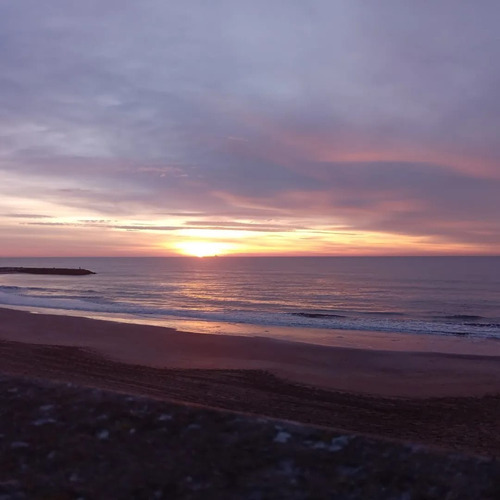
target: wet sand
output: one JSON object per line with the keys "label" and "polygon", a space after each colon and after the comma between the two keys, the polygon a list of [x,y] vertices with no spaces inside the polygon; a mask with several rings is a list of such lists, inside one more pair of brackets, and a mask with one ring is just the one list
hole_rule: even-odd
{"label": "wet sand", "polygon": [[24,311],[0,309],[0,339],[30,344],[77,347],[98,354],[104,358],[128,364],[154,368],[220,370],[262,370],[293,382],[331,390],[389,397],[406,397],[413,398],[482,396],[488,394],[500,394],[500,342],[490,341],[490,355],[403,351],[400,344],[397,351],[373,349],[360,344],[357,348],[324,346],[260,338],[200,334],[153,326],[121,323],[76,317],[29,313]]}

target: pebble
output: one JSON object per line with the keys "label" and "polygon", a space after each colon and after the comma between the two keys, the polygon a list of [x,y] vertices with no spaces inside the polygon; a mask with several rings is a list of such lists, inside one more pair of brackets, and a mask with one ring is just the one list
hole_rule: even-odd
{"label": "pebble", "polygon": [[[318,442],[311,444],[311,447],[314,449],[324,449],[326,448],[326,444],[325,443],[320,441],[321,442]],[[309,444],[308,442],[307,444]]]}
{"label": "pebble", "polygon": [[173,420],[173,419],[172,415],[168,414],[162,414],[158,417],[158,421],[168,421]]}
{"label": "pebble", "polygon": [[291,436],[291,434],[287,432],[283,431],[279,431],[276,435],[274,439],[274,442],[281,443],[285,443],[288,441]]}
{"label": "pebble", "polygon": [[44,412],[52,410],[54,407],[54,405],[52,404],[47,404],[39,407],[40,411]]}
{"label": "pebble", "polygon": [[327,451],[335,452],[339,451],[345,447],[349,442],[352,438],[352,437],[348,435],[343,435],[345,436],[340,436],[331,440],[330,444],[327,449],[329,450]]}
{"label": "pebble", "polygon": [[29,444],[25,442],[21,441],[16,441],[11,443],[10,447],[13,449],[25,448],[29,448]]}
{"label": "pebble", "polygon": [[293,460],[284,460],[279,463],[279,468],[281,473],[288,476],[292,476],[295,472],[296,468]]}
{"label": "pebble", "polygon": [[52,418],[41,418],[32,422],[32,425],[37,426],[41,426],[43,425],[56,423],[56,420]]}
{"label": "pebble", "polygon": [[109,431],[105,429],[102,430],[97,433],[97,438],[101,440],[105,440],[109,439]]}

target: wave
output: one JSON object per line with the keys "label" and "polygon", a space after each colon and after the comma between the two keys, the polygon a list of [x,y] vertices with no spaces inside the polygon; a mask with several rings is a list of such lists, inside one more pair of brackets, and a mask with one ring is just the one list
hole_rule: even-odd
{"label": "wave", "polygon": [[482,328],[496,328],[500,329],[500,323],[465,323],[466,327],[467,326]]}
{"label": "wave", "polygon": [[325,313],[303,312],[294,312],[289,314],[291,314],[291,315],[309,318],[344,318],[347,316],[343,315],[336,314],[330,313]]}
{"label": "wave", "polygon": [[455,315],[450,315],[442,317],[445,319],[456,320],[469,321],[485,319],[481,316],[477,315],[457,314],[453,314]]}
{"label": "wave", "polygon": [[[79,311],[112,312],[106,304],[100,304],[96,302],[83,301],[80,297],[76,298],[61,295],[57,296],[44,296],[27,294],[7,293],[0,290],[0,304],[5,305],[9,305],[23,307],[36,307],[52,309],[73,310]],[[4,289],[7,287],[1,287]]]}
{"label": "wave", "polygon": [[153,307],[136,303],[105,301],[94,297],[92,301],[86,297],[63,297],[40,296],[18,293],[18,290],[2,288],[0,292],[0,303],[7,306],[30,307],[91,313],[105,313],[117,316],[134,316],[138,319],[143,318],[167,319],[171,318],[245,324],[265,326],[273,326],[328,329],[336,330],[373,331],[424,334],[459,335],[476,336],[482,338],[500,338],[500,324],[495,322],[484,323],[472,322],[455,322],[418,319],[391,315],[383,316],[382,312],[375,315],[368,315],[364,312],[350,312],[349,316],[332,313],[319,313],[304,311],[291,312],[281,311],[233,310],[212,310],[191,308],[187,309],[158,307]]}
{"label": "wave", "polygon": [[405,316],[405,314],[400,312],[386,311],[366,311],[368,312],[364,312],[363,314],[375,316]]}

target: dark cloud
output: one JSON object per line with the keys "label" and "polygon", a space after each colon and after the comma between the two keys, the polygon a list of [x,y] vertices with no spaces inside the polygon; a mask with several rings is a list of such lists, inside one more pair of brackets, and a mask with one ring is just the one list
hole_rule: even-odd
{"label": "dark cloud", "polygon": [[107,220],[81,220],[73,222],[59,222],[55,221],[41,222],[29,222],[23,223],[28,226],[69,227],[99,227],[109,229],[115,229],[129,231],[137,231],[170,232],[192,230],[196,230],[237,231],[264,232],[274,232],[293,231],[302,229],[309,230],[307,226],[300,227],[295,224],[289,226],[285,223],[277,224],[246,223],[215,221],[194,221],[175,226],[155,225],[142,223],[138,222],[126,225],[120,224],[116,224],[116,222]]}
{"label": "dark cloud", "polygon": [[11,213],[10,213],[3,214],[3,217],[18,219],[40,219],[47,218],[51,217],[49,215],[37,214],[21,213],[23,214]]}

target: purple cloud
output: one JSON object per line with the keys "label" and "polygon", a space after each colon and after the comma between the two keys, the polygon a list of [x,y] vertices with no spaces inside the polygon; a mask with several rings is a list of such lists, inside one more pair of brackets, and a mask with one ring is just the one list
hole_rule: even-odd
{"label": "purple cloud", "polygon": [[344,230],[386,232],[473,245],[479,250],[500,252],[500,228],[495,216],[500,210],[500,147],[497,137],[500,109],[497,21],[500,9],[496,1],[484,0],[480,8],[467,1],[420,2],[339,0],[310,2],[288,1],[237,3],[227,0],[208,2],[117,1],[19,0],[0,4],[0,65],[0,212],[0,228],[31,214],[25,199],[37,201],[48,218],[66,212],[82,219],[108,219],[113,226],[126,228],[165,216],[159,227],[176,228],[168,219],[180,214],[188,227],[269,231],[304,229],[323,231],[341,226]]}

